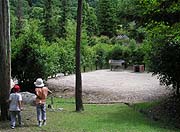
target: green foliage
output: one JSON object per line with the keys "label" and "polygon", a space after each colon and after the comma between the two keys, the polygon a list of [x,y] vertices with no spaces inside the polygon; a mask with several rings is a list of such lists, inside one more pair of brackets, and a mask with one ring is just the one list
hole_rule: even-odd
{"label": "green foliage", "polygon": [[128,45],[130,41],[129,37],[125,35],[119,35],[110,39],[112,45],[113,44],[126,45]]}
{"label": "green foliage", "polygon": [[73,19],[72,21],[68,21],[67,25],[68,23],[67,28],[67,36],[65,37],[69,38],[65,41],[70,41],[69,45],[70,44],[72,43],[74,45],[71,45],[75,47],[75,42],[76,38],[75,40],[76,34],[76,23]]}
{"label": "green foliage", "polygon": [[98,44],[96,44],[96,45],[92,47],[94,52],[95,52],[95,65],[97,70],[99,66],[100,70],[101,69],[107,65],[109,59],[108,56],[110,49],[111,51],[111,46],[106,44],[100,43]]}
{"label": "green foliage", "polygon": [[13,0],[15,1],[10,1],[11,8],[10,9],[11,15],[10,13],[11,17],[10,19],[14,22],[11,22],[12,25],[11,30],[11,34],[12,34],[16,37],[18,37],[22,32],[23,26],[24,28],[24,19],[28,16],[24,15],[26,14],[28,10],[24,7],[27,7],[27,3],[26,1],[18,0]]}
{"label": "green foliage", "polygon": [[172,84],[174,89],[176,90],[176,94],[179,94],[180,82],[180,72],[179,68],[180,62],[180,41],[162,40],[162,42],[157,44],[158,45],[153,45],[150,56],[151,63],[150,64],[151,67],[150,67],[154,74],[158,74],[160,80],[162,84],[169,85],[171,85]]}
{"label": "green foliage", "polygon": [[91,7],[96,8],[97,6],[98,0],[86,0],[87,2]]}
{"label": "green foliage", "polygon": [[149,23],[146,29],[148,31],[146,31],[148,35],[146,39],[151,40],[149,41],[155,42],[157,41],[166,39],[168,36],[166,35],[170,34],[171,31],[169,30],[170,28],[171,27],[163,22],[159,22],[153,21],[150,23]]}
{"label": "green foliage", "polygon": [[52,20],[53,13],[52,15],[53,5],[53,0],[46,0],[44,1],[43,16],[43,20],[42,24],[43,30],[43,34],[47,41],[51,42],[53,39]]}
{"label": "green foliage", "polygon": [[89,38],[89,39],[94,36],[98,34],[97,21],[97,16],[96,16],[94,8],[90,7],[86,2],[84,2],[83,19],[83,25],[86,30],[87,34]]}
{"label": "green foliage", "polygon": [[140,20],[143,14],[144,10],[145,10],[147,9],[143,9],[140,5],[139,7],[140,3],[139,5],[139,0],[118,0],[118,5],[117,5],[118,7],[117,12],[116,12],[118,17],[122,19],[119,19],[118,21],[119,25],[120,23],[124,25],[125,23],[125,25],[129,23],[130,22],[134,21],[136,22]]}
{"label": "green foliage", "polygon": [[58,58],[58,66],[59,64],[57,71],[58,69],[58,73],[61,72],[59,73],[64,73],[66,76],[66,74],[70,74],[74,73],[75,69],[75,51],[74,42],[70,40],[60,39],[58,39],[56,44],[58,44],[58,47],[57,48],[59,48],[58,52],[56,48],[56,50],[58,55],[59,60]]}
{"label": "green foliage", "polygon": [[32,87],[33,86],[32,83],[37,77],[42,77],[44,78],[48,75],[46,75],[44,70],[45,68],[44,61],[44,57],[45,57],[42,53],[40,49],[40,45],[46,43],[43,37],[38,32],[34,32],[30,30],[26,32],[26,34],[21,35],[18,39],[13,41],[12,46],[13,44],[12,51],[12,76],[17,78],[21,84],[22,83],[23,83],[24,88]]}
{"label": "green foliage", "polygon": [[32,7],[30,13],[30,18],[37,19],[39,19],[41,22],[43,19],[43,8],[41,7]]}
{"label": "green foliage", "polygon": [[116,60],[123,59],[123,51],[122,46],[118,45],[114,45],[116,46],[113,46],[113,48],[110,54],[110,58]]}
{"label": "green foliage", "polygon": [[141,7],[138,0],[119,0],[118,4],[118,8],[116,12],[117,17],[121,19],[119,19],[117,21],[118,26],[117,27],[117,33],[121,35],[121,34],[125,34],[126,35],[132,39],[135,39],[137,41],[142,42],[142,41],[144,37],[142,32],[140,32],[139,27],[143,25],[144,23],[144,19],[145,19],[143,15],[144,10],[146,10],[146,9]]}
{"label": "green foliage", "polygon": [[65,43],[66,45],[66,42],[62,42],[62,40],[60,40],[56,43],[52,43],[54,44],[48,46],[46,45],[42,45],[41,48],[42,52],[43,50],[44,55],[46,55],[45,61],[44,63],[46,66],[44,71],[49,75],[47,76],[53,76],[57,74],[57,73],[61,73],[68,74],[74,73],[74,65],[75,67],[74,60],[74,53],[73,49],[69,48],[66,48],[59,43]]}
{"label": "green foliage", "polygon": [[131,57],[132,61],[131,59],[132,62],[130,63],[135,64],[139,64],[139,65],[144,63],[144,55],[145,57],[144,49],[141,47],[137,47],[136,49],[132,51],[131,55],[132,59]]}
{"label": "green foliage", "polygon": [[109,53],[109,59],[120,60],[120,59],[125,60],[126,64],[130,64],[132,62],[131,57],[131,51],[128,47],[117,44],[115,45],[114,46],[113,44],[112,49]]}
{"label": "green foliage", "polygon": [[[26,81],[30,78],[30,80],[34,79],[39,76],[40,76],[44,77],[43,72],[43,65],[41,57],[42,57],[38,50],[39,50],[38,45],[30,45],[27,43],[23,43],[22,47],[16,55],[16,60],[12,61],[13,68],[17,69],[12,71],[12,73],[15,73],[15,75],[21,75],[16,77],[21,80]],[[33,74],[32,72],[33,70]],[[30,66],[27,66],[28,65]]]}
{"label": "green foliage", "polygon": [[[14,16],[15,14],[16,18],[19,12],[21,14],[23,19],[27,18],[28,16],[29,11],[28,13],[29,9],[29,8],[27,0],[9,0],[10,4],[10,7],[11,11],[15,11],[13,13]],[[18,11],[22,10],[21,11],[21,12]],[[20,10],[18,9],[21,8]]]}
{"label": "green foliage", "polygon": [[61,39],[57,40],[57,43],[54,43],[50,44],[46,42],[44,38],[40,33],[38,30],[38,23],[37,21],[28,22],[25,30],[25,34],[23,34],[18,38],[13,40],[12,45],[12,76],[17,78],[20,82],[22,82],[26,89],[28,86],[32,86],[33,81],[38,77],[42,77],[42,78],[46,79],[50,76],[57,75],[55,74],[60,73],[69,74],[74,73],[75,63],[74,65],[75,60],[74,53],[74,42],[70,40],[65,40]]}
{"label": "green foliage", "polygon": [[60,6],[60,11],[61,9],[60,16],[58,23],[59,23],[58,26],[59,24],[58,28],[59,28],[57,35],[58,34],[57,36],[60,38],[66,38],[67,34],[67,27],[66,29],[67,25],[67,24],[69,16],[69,9],[70,11],[69,7],[70,9],[69,0],[62,0]]}
{"label": "green foliage", "polygon": [[88,67],[89,69],[90,67],[91,71],[95,63],[95,51],[94,53],[93,48],[90,47],[85,45],[85,47],[84,45],[81,49],[81,65],[83,69],[84,73]]}
{"label": "green foliage", "polygon": [[61,51],[57,44],[55,44],[48,46],[45,44],[43,45],[41,45],[40,50],[41,48],[41,53],[43,57],[43,61],[44,67],[43,72],[44,70],[44,76],[45,74],[47,79],[48,76],[52,76],[59,72],[61,69],[61,67],[59,67],[59,54],[64,52],[62,50]]}
{"label": "green foliage", "polygon": [[16,20],[17,18],[13,15],[12,14],[11,12],[10,16],[11,14],[10,19],[10,26],[11,24],[10,29],[11,36],[13,36],[14,37],[16,33]]}
{"label": "green foliage", "polygon": [[97,37],[96,36],[97,44],[100,43],[101,43],[104,44],[102,43],[107,44],[111,44],[111,40],[107,37],[109,36],[105,36],[101,35],[103,36]]}
{"label": "green foliage", "polygon": [[[132,60],[131,59],[131,50],[127,47],[123,46],[125,47],[122,47],[123,53],[123,55],[122,59],[125,60],[126,64],[127,67],[130,63],[131,65]],[[126,67],[125,66],[125,68],[126,68]]]}
{"label": "green foliage", "polygon": [[146,60],[149,64],[150,70],[153,71],[154,74],[158,74],[161,83],[167,85],[173,85],[173,87],[176,91],[177,94],[179,94],[179,75],[179,71],[177,67],[179,66],[179,40],[179,34],[180,34],[179,30],[176,29],[179,28],[179,24],[178,23],[171,25],[171,26],[166,23],[162,22],[153,22],[149,24],[147,32],[148,32],[147,41],[147,43],[148,41],[150,46],[147,46],[148,51],[149,55],[145,57],[147,58]]}
{"label": "green foliage", "polygon": [[150,66],[149,67],[150,63],[149,55],[150,57],[149,53],[150,53],[152,49],[152,45],[153,45],[151,41],[145,40],[143,43],[143,45],[141,47],[144,53],[144,61],[143,61],[146,66],[146,70],[148,71]]}
{"label": "green foliage", "polygon": [[117,17],[116,19],[116,14],[114,5],[117,5],[117,1],[109,0],[99,0],[98,9],[98,23],[99,33],[100,35],[104,35],[110,37],[114,37],[112,36],[116,35],[117,24],[116,21]]}
{"label": "green foliage", "polygon": [[171,24],[172,24],[176,23],[180,21],[179,18],[179,9],[180,11],[179,6],[180,6],[179,3],[180,1],[178,0],[151,0],[153,1],[145,0],[140,0],[139,2],[139,6],[140,6],[145,9],[143,14],[144,14],[145,21],[149,21],[154,20],[158,22],[162,22],[161,21]]}
{"label": "green foliage", "polygon": [[[178,29],[180,24],[179,25],[180,20],[176,17],[179,11],[178,11],[176,7],[177,7],[179,2],[177,1],[171,1],[167,0],[163,1],[158,1],[154,0],[154,1],[141,0],[141,4],[145,7],[147,7],[147,11],[144,12],[144,15],[147,16],[147,21],[149,22],[146,27],[146,39],[144,42],[146,46],[144,46],[144,50],[147,51],[148,54],[145,55],[145,61],[149,66],[150,70],[154,72],[153,73],[158,75],[160,80],[161,84],[170,85],[172,85],[177,94],[179,94],[179,78],[177,74],[175,73],[179,74],[179,70],[175,67],[179,67],[179,37],[180,33]],[[174,7],[176,8],[172,8],[172,4]],[[176,19],[172,19],[172,17],[174,18]]]}

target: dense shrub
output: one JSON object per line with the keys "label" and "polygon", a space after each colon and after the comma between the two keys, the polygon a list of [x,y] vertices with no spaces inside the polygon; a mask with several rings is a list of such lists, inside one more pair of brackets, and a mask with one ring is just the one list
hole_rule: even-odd
{"label": "dense shrub", "polygon": [[150,66],[151,72],[152,70],[154,74],[158,74],[159,78],[161,83],[166,85],[170,85],[172,84],[174,89],[176,90],[176,94],[179,94],[180,82],[180,68],[179,70],[180,62],[180,42],[178,41],[175,42],[171,41],[164,41],[164,43],[160,43],[156,45],[153,46],[150,56]]}
{"label": "dense shrub", "polygon": [[132,51],[131,56],[131,60],[132,62],[130,63],[135,64],[139,64],[137,65],[142,64],[144,63],[144,57],[145,55],[143,49],[144,48],[138,47]]}
{"label": "dense shrub", "polygon": [[46,65],[44,65],[44,61],[46,57],[46,55],[42,54],[40,49],[40,45],[44,43],[45,43],[45,41],[43,37],[39,34],[35,32],[27,32],[27,33],[20,36],[17,40],[12,43],[13,47],[12,54],[12,76],[17,78],[19,80],[20,84],[22,84],[25,89],[29,87],[33,87],[33,81],[38,77],[46,77],[45,71],[44,70]]}
{"label": "dense shrub", "polygon": [[60,39],[57,43],[58,45],[57,49],[54,51],[57,51],[58,56],[56,57],[58,57],[58,61],[57,61],[59,66],[58,67],[58,73],[61,72],[59,73],[64,73],[65,75],[67,74],[71,74],[75,72],[75,46],[73,41],[71,40]]}
{"label": "dense shrub", "polygon": [[123,51],[122,46],[118,45],[114,45],[111,51],[110,52],[110,58],[116,60],[123,59]]}
{"label": "dense shrub", "polygon": [[57,46],[53,45],[54,46],[49,46],[42,35],[39,32],[38,27],[38,23],[35,22],[37,21],[30,21],[24,30],[25,33],[20,35],[21,36],[17,39],[13,38],[12,45],[12,77],[16,77],[23,88],[23,90],[30,90],[34,87],[33,83],[38,77],[42,77],[43,79],[47,79],[48,77],[49,76],[56,73],[58,68],[58,50]]}
{"label": "dense shrub", "polygon": [[84,73],[88,67],[90,69],[92,70],[93,68],[94,63],[95,65],[95,53],[92,49],[91,47],[87,46],[83,46],[81,49],[81,65],[83,69]]}
{"label": "dense shrub", "polygon": [[95,63],[96,69],[100,68],[101,70],[103,67],[106,68],[108,63],[109,57],[108,55],[112,47],[113,46],[103,43],[98,43],[100,44],[96,44],[96,45],[92,47],[94,52],[95,52]]}

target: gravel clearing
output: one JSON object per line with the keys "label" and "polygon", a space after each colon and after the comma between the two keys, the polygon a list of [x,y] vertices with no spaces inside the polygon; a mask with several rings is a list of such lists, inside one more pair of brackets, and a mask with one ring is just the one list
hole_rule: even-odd
{"label": "gravel clearing", "polygon": [[[111,71],[108,69],[104,70],[99,70],[90,72],[82,73],[82,81],[83,97],[83,101],[87,103],[113,103],[117,102],[132,103],[149,101],[156,100],[156,99],[164,97],[170,93],[170,90],[165,87],[160,85],[157,76],[152,76],[152,74],[147,72],[141,73],[136,73],[129,70],[125,70]],[[75,75],[70,75],[68,76],[60,77],[49,79],[47,82],[49,88],[53,90],[55,95],[65,97],[69,97],[74,96],[75,79]]]}

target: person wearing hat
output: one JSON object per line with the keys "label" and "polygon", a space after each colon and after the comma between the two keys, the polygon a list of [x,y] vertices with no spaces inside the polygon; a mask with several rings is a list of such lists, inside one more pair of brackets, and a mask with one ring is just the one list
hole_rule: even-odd
{"label": "person wearing hat", "polygon": [[41,127],[42,125],[46,125],[46,99],[49,93],[53,93],[46,87],[45,88],[42,78],[38,78],[36,81],[35,83],[34,81],[35,87],[35,93],[37,97],[36,98],[36,104],[37,116],[38,126]]}
{"label": "person wearing hat", "polygon": [[20,86],[16,84],[15,84],[13,88],[13,90],[14,92],[10,94],[8,102],[9,102],[9,108],[11,121],[10,125],[11,123],[11,128],[14,129],[16,124],[16,116],[18,116],[18,121],[20,126],[22,125],[21,120],[22,103],[22,97],[20,93],[19,94],[20,88]]}

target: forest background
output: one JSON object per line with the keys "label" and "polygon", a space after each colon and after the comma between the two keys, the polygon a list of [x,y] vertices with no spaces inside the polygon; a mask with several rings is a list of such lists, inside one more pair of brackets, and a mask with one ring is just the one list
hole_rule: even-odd
{"label": "forest background", "polygon": [[[82,36],[81,45],[81,61],[82,71],[86,71],[98,69],[107,68],[109,59],[123,59],[126,61],[127,67],[137,64],[144,64],[147,70],[159,75],[160,83],[168,85],[172,85],[176,93],[179,94],[180,80],[180,70],[179,68],[180,62],[180,1],[178,0],[95,0],[84,0],[83,3]],[[12,77],[17,78],[24,91],[33,88],[33,83],[37,77],[42,77],[46,80],[49,76],[53,76],[59,73],[63,73],[66,75],[75,73],[75,48],[76,20],[77,0],[10,0],[11,18],[11,32],[12,54]]]}

